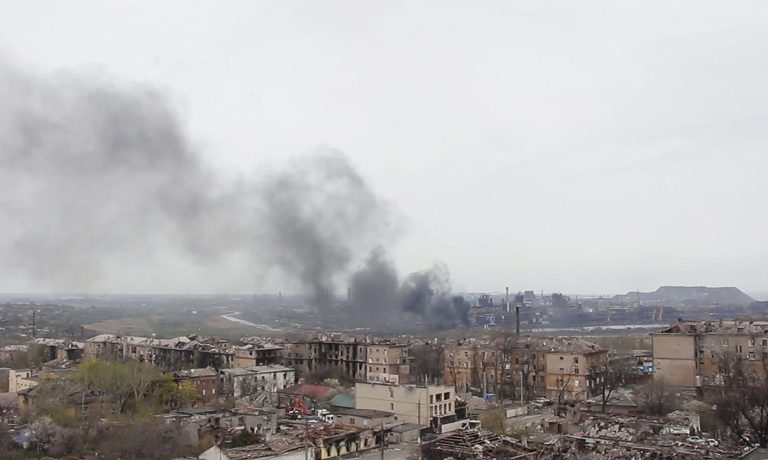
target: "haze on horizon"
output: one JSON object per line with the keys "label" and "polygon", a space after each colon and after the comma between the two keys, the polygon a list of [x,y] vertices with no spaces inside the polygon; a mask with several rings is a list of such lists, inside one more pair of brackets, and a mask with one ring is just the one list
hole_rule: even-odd
{"label": "haze on horizon", "polygon": [[[55,166],[42,155],[43,163],[0,171],[7,189],[0,201],[0,292],[42,291],[97,292],[267,292],[300,290],[303,281],[264,272],[267,264],[285,264],[274,252],[264,255],[263,241],[279,241],[280,234],[239,218],[224,232],[209,216],[248,214],[250,207],[238,208],[240,196],[272,196],[249,177],[301,178],[289,172],[342,171],[362,199],[347,218],[384,231],[356,235],[342,253],[342,271],[359,267],[373,246],[384,243],[401,275],[444,262],[456,291],[501,291],[504,287],[588,294],[652,291],[661,285],[737,286],[745,291],[768,291],[768,215],[760,207],[768,192],[768,110],[767,6],[762,2],[648,2],[629,4],[598,2],[311,2],[164,2],[4,2],[0,19],[0,71],[6,99],[21,94],[0,110],[1,147],[12,151],[8,133],[17,134],[19,111],[55,125],[62,117],[64,134],[87,125],[86,136],[68,137]],[[81,141],[92,147],[98,121],[159,122],[167,136],[146,141],[188,153],[180,177],[172,173],[150,177],[152,186],[128,200],[113,179],[145,180],[152,161],[126,176],[120,163],[69,162],[65,154],[79,151]],[[116,117],[71,99],[70,94],[102,96],[131,115]],[[317,149],[343,152],[344,161],[312,163],[305,158]],[[114,230],[80,228],[67,215],[89,215],[87,224],[125,222]],[[30,260],[18,242],[31,233],[37,243]],[[71,113],[43,104],[27,107],[30,95],[38,102],[60,101]],[[105,190],[112,194],[96,201],[68,199]],[[90,166],[100,179],[94,182],[79,179]],[[56,153],[59,131],[42,147]],[[90,254],[114,261],[89,267]],[[81,204],[102,203],[84,211]],[[89,257],[75,258],[78,248]]]}

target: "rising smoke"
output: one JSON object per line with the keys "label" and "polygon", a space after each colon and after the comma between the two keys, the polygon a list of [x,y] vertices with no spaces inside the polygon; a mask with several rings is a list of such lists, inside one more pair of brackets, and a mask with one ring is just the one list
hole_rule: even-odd
{"label": "rising smoke", "polygon": [[[449,270],[444,264],[436,264],[428,270],[411,273],[399,285],[397,273],[391,260],[382,249],[378,247],[370,256],[363,267],[354,273],[350,280],[351,297],[350,302],[360,312],[368,317],[393,320],[399,318],[393,312],[409,313],[424,320],[430,327],[441,328],[468,323],[469,303],[461,296],[452,295]],[[400,316],[400,320],[408,320],[408,316]]]}
{"label": "rising smoke", "polygon": [[[466,318],[464,300],[451,296],[447,269],[441,266],[407,276],[401,285],[385,248],[396,234],[393,213],[340,152],[326,148],[249,179],[223,180],[199,155],[164,95],[150,87],[121,85],[92,76],[64,75],[40,76],[0,62],[0,182],[4,190],[0,195],[0,251],[3,279],[25,283],[30,289],[66,292],[103,290],[109,288],[179,290],[201,282],[210,290],[230,288],[225,278],[245,272],[276,272],[306,292],[315,306],[322,307],[334,302],[334,287],[350,278],[354,305],[362,311],[404,311],[436,321],[455,322]],[[353,274],[351,268],[362,263],[362,268]]]}
{"label": "rising smoke", "polygon": [[351,264],[358,256],[387,241],[391,233],[391,215],[386,204],[376,196],[368,185],[340,152],[324,148],[321,152],[294,160],[286,167],[267,175],[259,184],[259,224],[256,228],[259,252],[262,260],[278,269],[284,275],[296,278],[309,294],[313,304],[319,307],[328,306],[334,299],[334,287],[348,271]]}

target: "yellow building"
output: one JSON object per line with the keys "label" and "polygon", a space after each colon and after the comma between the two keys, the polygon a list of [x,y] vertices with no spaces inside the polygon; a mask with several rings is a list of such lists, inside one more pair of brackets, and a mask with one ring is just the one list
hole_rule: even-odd
{"label": "yellow building", "polygon": [[393,385],[363,382],[359,382],[355,384],[356,396],[356,409],[370,409],[394,413],[397,420],[422,425],[429,425],[433,418],[439,418],[455,416],[455,392],[453,386],[443,385],[430,385],[426,386],[408,385]]}

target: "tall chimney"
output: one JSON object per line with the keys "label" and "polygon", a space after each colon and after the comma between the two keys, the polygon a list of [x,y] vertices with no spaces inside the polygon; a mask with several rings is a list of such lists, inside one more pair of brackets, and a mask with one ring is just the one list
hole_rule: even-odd
{"label": "tall chimney", "polygon": [[520,333],[520,303],[516,298],[515,307],[516,328],[516,337],[518,337],[519,339]]}
{"label": "tall chimney", "polygon": [[506,312],[508,313],[510,312],[509,295],[509,287],[506,287]]}

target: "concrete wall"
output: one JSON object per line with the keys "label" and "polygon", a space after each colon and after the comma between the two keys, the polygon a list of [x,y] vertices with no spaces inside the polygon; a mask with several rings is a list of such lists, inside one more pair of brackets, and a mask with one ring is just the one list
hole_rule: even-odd
{"label": "concrete wall", "polygon": [[692,334],[654,334],[652,338],[653,342],[653,354],[654,380],[661,380],[670,385],[684,387],[695,387],[697,371],[696,360],[696,336]]}

